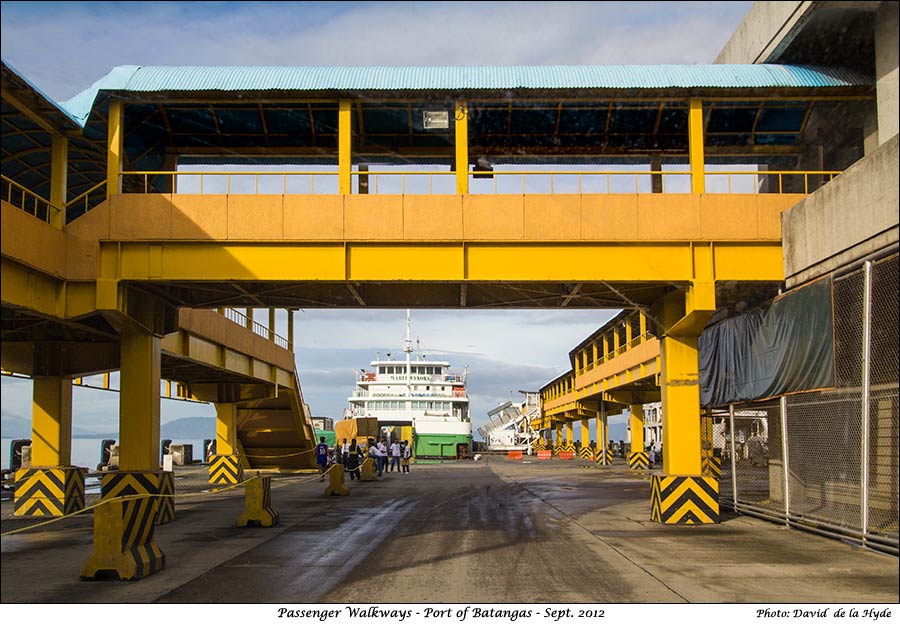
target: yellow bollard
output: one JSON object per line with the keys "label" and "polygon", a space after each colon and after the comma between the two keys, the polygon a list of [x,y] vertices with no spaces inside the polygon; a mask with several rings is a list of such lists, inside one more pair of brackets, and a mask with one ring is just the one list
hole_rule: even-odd
{"label": "yellow bollard", "polygon": [[153,541],[156,516],[159,508],[158,498],[149,496],[133,499],[114,498],[93,510],[93,553],[81,568],[80,577],[84,580],[94,579],[103,573],[115,573],[120,580],[135,580],[158,572],[165,568],[166,557]]}
{"label": "yellow bollard", "polygon": [[346,496],[349,492],[349,491],[345,483],[345,478],[343,465],[339,464],[333,464],[329,469],[328,473],[329,477],[329,483],[324,492],[325,496],[333,495]]}
{"label": "yellow bollard", "polygon": [[374,461],[372,458],[366,458],[361,466],[361,481],[377,481],[377,477],[375,472]]}
{"label": "yellow bollard", "polygon": [[271,508],[271,476],[258,476],[244,483],[245,491],[245,507],[243,513],[237,518],[237,526],[242,527],[250,525],[266,527],[271,527],[277,524],[279,519],[279,514]]}

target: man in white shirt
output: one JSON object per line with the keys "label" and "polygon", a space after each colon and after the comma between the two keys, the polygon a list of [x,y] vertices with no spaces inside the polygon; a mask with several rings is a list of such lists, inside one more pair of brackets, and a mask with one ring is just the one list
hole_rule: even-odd
{"label": "man in white shirt", "polygon": [[383,437],[377,446],[378,464],[378,476],[382,476],[387,469],[388,453],[385,439]]}
{"label": "man in white shirt", "polygon": [[396,465],[397,472],[400,473],[400,465],[401,453],[400,444],[396,441],[391,444],[390,451],[391,449],[391,455],[390,472],[394,472],[394,468]]}

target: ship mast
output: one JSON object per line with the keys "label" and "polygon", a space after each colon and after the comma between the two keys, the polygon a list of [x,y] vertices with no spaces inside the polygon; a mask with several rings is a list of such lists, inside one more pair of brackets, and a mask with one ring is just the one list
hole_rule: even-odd
{"label": "ship mast", "polygon": [[410,328],[410,310],[406,309],[406,339],[404,347],[404,351],[406,355],[406,376],[407,396],[411,396],[411,361],[412,346]]}

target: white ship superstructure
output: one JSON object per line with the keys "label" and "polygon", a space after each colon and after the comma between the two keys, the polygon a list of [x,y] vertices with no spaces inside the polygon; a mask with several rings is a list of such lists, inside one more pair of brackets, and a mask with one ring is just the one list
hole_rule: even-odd
{"label": "white ship superstructure", "polygon": [[418,355],[414,357],[409,331],[409,312],[407,312],[407,335],[404,360],[384,359],[378,358],[370,363],[370,369],[356,372],[356,382],[346,415],[352,418],[377,418],[380,426],[412,427],[414,434],[414,452],[417,457],[451,457],[468,456],[471,443],[471,423],[466,386],[467,373],[458,374],[451,371],[449,362],[428,360]]}

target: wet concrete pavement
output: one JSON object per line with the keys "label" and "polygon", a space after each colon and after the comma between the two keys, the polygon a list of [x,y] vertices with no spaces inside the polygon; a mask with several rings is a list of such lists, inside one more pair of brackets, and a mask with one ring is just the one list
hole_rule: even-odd
{"label": "wet concrete pavement", "polygon": [[[649,521],[649,481],[618,467],[611,469],[564,461],[521,463],[491,457],[488,461],[457,464],[414,465],[410,475],[389,474],[375,483],[351,482],[348,497],[323,497],[324,484],[306,477],[275,477],[271,503],[281,516],[278,527],[240,529],[232,526],[244,503],[241,491],[178,500],[176,521],[157,528],[156,542],[167,556],[166,570],[136,582],[80,582],[77,571],[91,552],[91,519],[84,516],[2,539],[2,601],[51,603],[138,602],[183,603],[417,603],[429,602],[516,603],[750,602],[755,603],[898,602],[898,559],[746,516],[725,515],[719,526],[662,526]],[[19,527],[26,521],[10,518],[11,505],[3,503],[3,532]],[[176,479],[178,491],[202,488],[186,479]]]}

